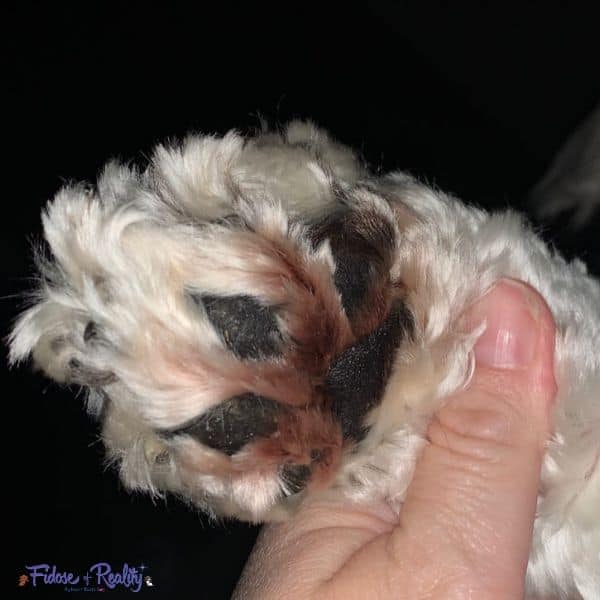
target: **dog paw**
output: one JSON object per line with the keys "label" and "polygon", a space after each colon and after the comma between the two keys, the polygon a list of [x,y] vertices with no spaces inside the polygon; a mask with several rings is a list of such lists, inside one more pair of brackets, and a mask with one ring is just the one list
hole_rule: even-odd
{"label": "dog paw", "polygon": [[[266,207],[258,219],[221,230],[206,251],[218,251],[202,271],[202,281],[187,286],[188,307],[214,334],[220,345],[207,351],[203,359],[206,379],[223,382],[223,390],[215,389],[206,408],[173,425],[155,429],[179,464],[184,481],[193,482],[199,473],[226,481],[245,481],[247,486],[259,486],[269,481],[269,497],[273,500],[324,487],[331,483],[343,453],[351,451],[367,432],[366,415],[380,403],[398,346],[412,333],[412,318],[405,301],[403,286],[391,276],[395,231],[390,221],[367,204],[366,208],[358,204],[316,223],[286,223],[277,229],[264,226]],[[243,280],[245,293],[230,294],[235,287]]]}

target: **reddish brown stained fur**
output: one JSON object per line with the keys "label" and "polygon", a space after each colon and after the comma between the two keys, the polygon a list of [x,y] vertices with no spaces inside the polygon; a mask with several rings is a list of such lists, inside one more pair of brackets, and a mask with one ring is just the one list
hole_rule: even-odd
{"label": "reddish brown stained fur", "polygon": [[292,414],[282,416],[278,424],[278,436],[260,440],[248,446],[246,450],[235,457],[232,462],[242,471],[255,470],[264,465],[271,465],[276,470],[282,465],[288,463],[305,465],[312,468],[311,483],[327,483],[334,472],[340,458],[343,444],[340,426],[327,416],[316,409],[294,411]]}
{"label": "reddish brown stained fur", "polygon": [[217,451],[206,450],[202,445],[202,455],[198,456],[190,446],[179,451],[181,468],[221,477],[225,476],[230,477],[242,476],[250,472],[275,475],[283,464],[298,464],[311,466],[311,485],[326,485],[336,470],[343,448],[343,441],[339,425],[332,420],[330,416],[323,414],[317,409],[301,409],[282,415],[278,420],[278,435],[260,439],[248,445],[240,452],[231,458]]}
{"label": "reddish brown stained fur", "polygon": [[293,345],[286,355],[287,361],[296,368],[313,376],[322,377],[332,359],[354,341],[350,325],[341,308],[338,292],[333,284],[329,267],[320,261],[307,259],[290,240],[277,231],[272,233],[271,250],[278,258],[282,266],[282,279],[281,284],[285,289],[285,302],[281,309]]}
{"label": "reddish brown stained fur", "polygon": [[[236,477],[249,472],[275,475],[284,464],[305,465],[311,469],[310,486],[321,486],[329,483],[343,452],[345,444],[339,423],[334,420],[328,407],[329,402],[320,391],[332,360],[363,336],[369,333],[385,320],[394,301],[404,295],[404,286],[391,282],[389,275],[393,259],[394,230],[383,216],[374,211],[365,210],[348,214],[340,233],[323,226],[318,235],[322,239],[329,237],[331,245],[352,243],[352,251],[362,253],[370,266],[369,282],[365,297],[350,321],[342,307],[329,265],[305,252],[276,227],[258,226],[254,232],[237,231],[231,235],[238,249],[252,254],[255,268],[250,274],[261,294],[269,298],[283,320],[290,342],[284,346],[282,361],[243,363],[223,353],[219,353],[219,360],[201,363],[199,371],[212,380],[217,376],[227,390],[227,396],[248,392],[276,400],[283,406],[275,434],[252,442],[232,457],[216,456],[211,461],[203,457],[197,462],[187,449],[182,458],[185,467],[220,476]],[[188,365],[195,372],[200,364]]]}

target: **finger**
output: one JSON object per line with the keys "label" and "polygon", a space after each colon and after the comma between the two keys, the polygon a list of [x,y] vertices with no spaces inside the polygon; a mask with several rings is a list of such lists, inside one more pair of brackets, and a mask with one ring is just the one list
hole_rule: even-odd
{"label": "finger", "polygon": [[476,323],[486,319],[487,328],[475,347],[476,370],[469,388],[451,399],[432,422],[428,431],[429,443],[420,460],[401,515],[401,525],[394,533],[393,548],[399,548],[400,555],[417,544],[446,558],[438,563],[449,571],[439,574],[446,587],[454,577],[457,587],[468,581],[480,581],[483,590],[496,590],[507,598],[522,595],[536,504],[544,442],[549,434],[551,407],[556,388],[553,376],[554,328],[551,312],[536,291],[521,283],[503,280],[472,308],[467,318]]}
{"label": "finger", "polygon": [[330,501],[319,499],[306,502],[292,520],[281,523],[267,525],[262,530],[233,596],[232,600],[300,599],[304,600],[313,598],[321,600],[338,597],[348,600],[368,597],[381,598],[388,597],[378,589],[381,568],[385,567],[385,561],[381,561],[377,550],[369,554],[367,565],[361,564],[358,571],[365,574],[353,589],[336,576],[343,568],[349,558],[369,548],[370,544],[391,532],[397,519],[396,515],[384,501],[364,507],[342,501]]}

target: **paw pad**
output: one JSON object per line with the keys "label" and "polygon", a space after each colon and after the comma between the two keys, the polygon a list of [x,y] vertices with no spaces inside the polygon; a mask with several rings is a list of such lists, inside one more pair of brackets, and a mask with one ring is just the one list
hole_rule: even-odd
{"label": "paw pad", "polygon": [[272,358],[280,354],[281,337],[274,312],[271,308],[263,306],[255,299],[249,296],[226,296],[222,297],[207,295],[192,295],[193,300],[198,304],[202,304],[212,325],[217,331],[229,349],[238,357],[242,359],[265,359]]}
{"label": "paw pad", "polygon": [[194,420],[172,430],[160,432],[166,438],[178,435],[188,435],[207,446],[231,456],[239,451],[247,444],[258,438],[271,436],[277,429],[278,418],[286,408],[272,400],[251,393],[247,393],[227,400],[210,409]]}

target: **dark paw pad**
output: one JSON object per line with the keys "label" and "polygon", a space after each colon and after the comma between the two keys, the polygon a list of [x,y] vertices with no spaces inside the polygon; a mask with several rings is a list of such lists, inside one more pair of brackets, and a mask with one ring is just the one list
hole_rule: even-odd
{"label": "dark paw pad", "polygon": [[225,453],[230,456],[238,452],[247,444],[258,438],[268,437],[276,431],[279,417],[287,410],[278,403],[268,398],[249,393],[231,398],[212,408],[197,418],[177,428],[159,432],[166,437],[183,434],[191,436],[206,446]]}
{"label": "dark paw pad", "polygon": [[273,310],[260,304],[256,299],[245,295],[220,297],[219,296],[190,294],[195,303],[203,305],[210,321],[231,351],[238,357],[242,359],[264,359],[276,357],[280,354],[281,335],[277,326],[277,321]]}
{"label": "dark paw pad", "polygon": [[379,215],[370,211],[355,212],[347,210],[330,216],[314,227],[311,232],[311,237],[314,244],[318,244],[326,238],[329,242],[336,264],[334,275],[334,282],[341,296],[343,308],[350,319],[354,318],[369,298],[372,286],[384,275],[394,244],[394,231],[391,225]]}
{"label": "dark paw pad", "polygon": [[311,475],[311,468],[309,465],[299,464],[285,464],[280,471],[280,478],[282,483],[282,487],[286,496],[296,494],[302,491],[307,485]]}
{"label": "dark paw pad", "polygon": [[403,303],[398,302],[384,322],[376,329],[343,352],[331,365],[325,381],[325,392],[331,402],[331,409],[335,418],[339,421],[344,437],[359,440],[364,436],[362,421],[367,412],[379,403],[391,371],[397,348],[411,328],[411,318]]}

